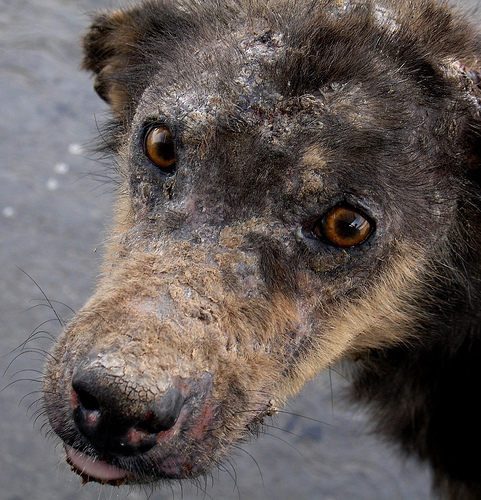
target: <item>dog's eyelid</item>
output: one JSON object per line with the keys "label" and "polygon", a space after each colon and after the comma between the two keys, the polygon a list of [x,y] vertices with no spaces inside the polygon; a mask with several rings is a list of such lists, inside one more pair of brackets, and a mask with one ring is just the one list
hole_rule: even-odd
{"label": "dog's eyelid", "polygon": [[139,128],[139,136],[142,137],[150,130],[155,127],[164,127],[168,128],[171,132],[174,139],[178,140],[178,124],[172,120],[161,114],[156,115],[150,115],[144,118]]}

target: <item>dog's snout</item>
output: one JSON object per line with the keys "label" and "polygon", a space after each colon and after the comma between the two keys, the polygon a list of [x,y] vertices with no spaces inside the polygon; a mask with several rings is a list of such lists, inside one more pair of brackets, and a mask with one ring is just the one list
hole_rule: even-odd
{"label": "dog's snout", "polygon": [[[133,456],[147,452],[156,445],[160,433],[168,431],[176,424],[185,400],[179,389],[172,385],[168,386],[162,393],[156,394],[152,389],[136,381],[136,384],[129,387],[127,381],[121,378],[117,379],[95,368],[84,367],[77,370],[72,380],[72,405],[74,422],[80,432],[99,454],[111,456]],[[135,393],[136,400],[131,399]]]}

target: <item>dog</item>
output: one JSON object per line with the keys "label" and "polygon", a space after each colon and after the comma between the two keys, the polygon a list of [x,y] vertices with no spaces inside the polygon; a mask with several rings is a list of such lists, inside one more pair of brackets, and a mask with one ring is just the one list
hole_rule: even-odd
{"label": "dog", "polygon": [[65,444],[68,463],[87,481],[114,484],[140,484],[199,477],[223,461],[232,446],[252,434],[307,382],[323,369],[341,361],[349,365],[353,399],[367,406],[379,432],[432,467],[435,491],[451,499],[481,499],[481,435],[475,395],[481,379],[480,59],[481,36],[462,14],[435,0],[148,0],[134,7],[97,15],[84,39],[83,67],[95,76],[95,91],[111,105],[112,117],[101,138],[116,155],[119,183],[115,225],[108,240],[102,274],[94,294],[62,332],[44,369],[44,406],[51,426]]}

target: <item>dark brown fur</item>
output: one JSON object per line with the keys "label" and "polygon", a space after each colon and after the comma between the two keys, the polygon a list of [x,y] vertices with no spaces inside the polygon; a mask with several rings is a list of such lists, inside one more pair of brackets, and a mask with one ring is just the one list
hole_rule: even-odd
{"label": "dark brown fur", "polygon": [[[188,1],[160,0],[97,17],[84,41],[84,68],[96,74],[96,91],[112,106],[114,118],[106,142],[116,148],[121,179],[117,217],[97,291],[60,337],[45,372],[45,404],[52,427],[68,446],[70,462],[87,479],[116,483],[140,483],[194,477],[213,468],[237,441],[244,438],[322,369],[341,360],[352,361],[353,397],[369,404],[381,432],[432,465],[437,489],[453,499],[481,498],[481,437],[476,396],[481,378],[481,236],[479,159],[481,40],[478,33],[447,5],[431,1],[383,0]],[[371,230],[362,242],[342,247],[326,235],[326,220],[336,206],[361,213]],[[169,171],[157,168],[146,156],[145,138],[154,127],[168,127],[173,137],[177,162]]]}

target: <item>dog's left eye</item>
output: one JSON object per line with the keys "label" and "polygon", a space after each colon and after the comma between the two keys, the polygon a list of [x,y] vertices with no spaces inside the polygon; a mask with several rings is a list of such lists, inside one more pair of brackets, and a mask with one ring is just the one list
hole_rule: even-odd
{"label": "dog's left eye", "polygon": [[150,161],[166,173],[172,173],[175,168],[176,156],[173,138],[170,129],[164,126],[157,126],[150,129],[145,136],[143,144],[144,152]]}
{"label": "dog's left eye", "polygon": [[371,234],[374,226],[372,222],[365,216],[358,211],[348,206],[340,205],[331,209],[319,220],[316,223],[312,229],[312,234],[318,238],[338,247],[350,247],[358,245],[366,241]]}

